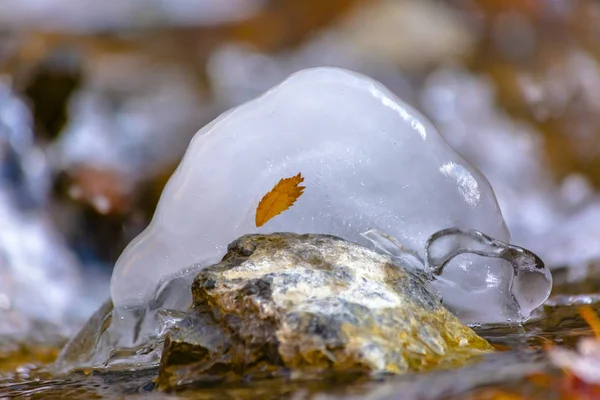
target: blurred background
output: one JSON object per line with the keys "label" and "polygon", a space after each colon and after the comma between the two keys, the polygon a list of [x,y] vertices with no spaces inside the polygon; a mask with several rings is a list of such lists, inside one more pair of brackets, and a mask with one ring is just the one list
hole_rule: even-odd
{"label": "blurred background", "polygon": [[512,242],[537,252],[552,267],[567,267],[568,279],[592,278],[600,255],[600,204],[597,189],[600,185],[600,2],[593,0],[47,0],[0,0],[0,334],[19,334],[48,321],[60,326],[86,318],[107,296],[112,265],[127,243],[148,224],[162,189],[196,131],[224,111],[254,97],[300,68],[325,65],[344,67],[371,75],[429,117],[452,145],[483,172],[492,183],[513,237]]}

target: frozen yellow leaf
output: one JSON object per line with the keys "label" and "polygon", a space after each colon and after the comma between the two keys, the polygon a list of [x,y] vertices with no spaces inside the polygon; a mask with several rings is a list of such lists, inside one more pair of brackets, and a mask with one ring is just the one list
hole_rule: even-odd
{"label": "frozen yellow leaf", "polygon": [[299,172],[298,175],[288,178],[281,179],[274,187],[274,188],[263,197],[259,203],[256,212],[255,222],[257,227],[261,226],[271,219],[292,206],[299,197],[303,194],[304,186],[299,186],[304,180],[304,179]]}

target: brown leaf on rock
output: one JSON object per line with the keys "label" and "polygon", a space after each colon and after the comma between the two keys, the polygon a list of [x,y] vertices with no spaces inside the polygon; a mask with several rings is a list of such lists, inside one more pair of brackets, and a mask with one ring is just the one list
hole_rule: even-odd
{"label": "brown leaf on rock", "polygon": [[288,178],[281,179],[274,187],[274,188],[263,197],[259,203],[256,212],[255,222],[257,227],[261,226],[271,219],[292,206],[295,202],[303,193],[305,186],[299,186],[304,180],[300,172],[298,175]]}

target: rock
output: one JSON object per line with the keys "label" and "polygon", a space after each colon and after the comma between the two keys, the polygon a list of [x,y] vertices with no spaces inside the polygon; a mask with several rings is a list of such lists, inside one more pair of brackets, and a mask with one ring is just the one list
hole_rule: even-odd
{"label": "rock", "polygon": [[222,261],[199,272],[192,286],[193,304],[186,318],[176,325],[165,341],[158,380],[160,387],[167,390],[184,385],[208,382],[270,377],[292,374],[296,377],[343,372],[366,374],[387,373],[398,374],[463,364],[473,357],[492,350],[491,346],[447,311],[419,273],[403,266],[393,264],[390,257],[334,236],[311,234],[276,233],[268,235],[257,234],[244,236],[231,243]]}

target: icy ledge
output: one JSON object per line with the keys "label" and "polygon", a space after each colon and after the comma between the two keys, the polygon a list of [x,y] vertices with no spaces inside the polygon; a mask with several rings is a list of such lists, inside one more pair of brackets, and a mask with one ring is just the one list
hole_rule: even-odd
{"label": "icy ledge", "polygon": [[[121,316],[115,323],[131,326],[132,310],[144,309],[153,300],[157,288],[177,276],[190,276],[190,266],[197,270],[217,262],[225,253],[227,244],[247,233],[295,232],[332,234],[371,247],[373,239],[362,235],[367,231],[380,233],[397,246],[396,251],[412,259],[416,268],[427,266],[418,260],[427,260],[426,243],[432,234],[450,228],[459,228],[433,249],[439,259],[448,258],[432,278],[446,305],[465,322],[520,322],[528,318],[530,312],[545,301],[551,289],[551,276],[543,266],[508,262],[506,257],[498,257],[494,244],[508,245],[509,235],[491,187],[485,177],[469,164],[448,145],[428,120],[381,85],[366,76],[336,68],[317,68],[298,72],[263,95],[222,115],[195,135],[181,163],[164,190],[152,222],[126,249],[118,260],[112,277],[111,294],[115,309]],[[306,189],[295,205],[258,229],[255,225],[255,211],[260,200],[280,179],[302,174]],[[190,300],[187,278],[181,280],[183,288],[167,291],[180,299],[164,297],[161,301],[176,309],[186,309]],[[526,279],[519,279],[518,264],[528,271]],[[147,324],[137,321],[137,338]],[[455,233],[481,231],[470,236]],[[472,243],[476,251],[467,251]]]}

